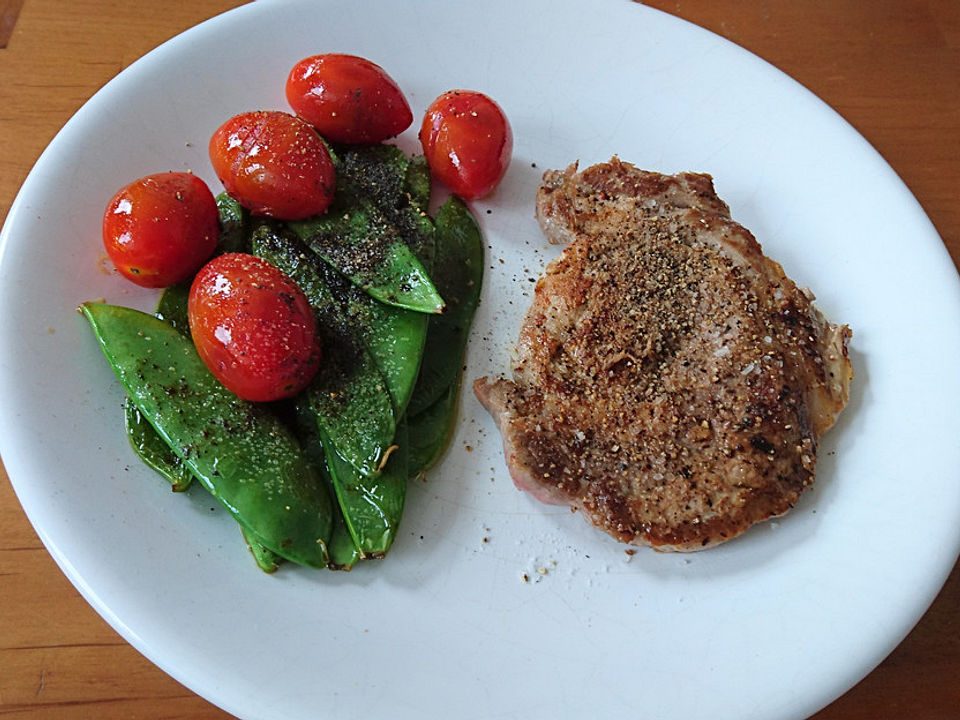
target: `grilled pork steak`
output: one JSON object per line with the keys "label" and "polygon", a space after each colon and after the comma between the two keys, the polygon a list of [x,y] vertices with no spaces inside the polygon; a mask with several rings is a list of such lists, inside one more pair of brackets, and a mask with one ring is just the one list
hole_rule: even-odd
{"label": "grilled pork steak", "polygon": [[516,485],[545,502],[568,505],[583,512],[588,521],[620,541],[682,551],[697,550],[731,539],[756,523],[788,511],[814,479],[818,441],[846,404],[852,372],[846,350],[850,329],[827,322],[811,303],[812,297],[786,277],[780,265],[764,256],[752,234],[733,220],[708,175],[687,173],[670,176],[644,171],[614,158],[609,163],[546,173],[537,198],[537,218],[550,241],[569,243],[538,283],[521,331],[513,380],[481,378],[474,383],[475,394],[496,420],[502,435],[506,460]]}

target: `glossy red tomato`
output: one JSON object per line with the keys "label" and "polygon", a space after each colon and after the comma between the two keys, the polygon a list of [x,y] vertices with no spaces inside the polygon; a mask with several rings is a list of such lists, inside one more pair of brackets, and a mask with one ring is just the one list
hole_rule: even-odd
{"label": "glossy red tomato", "polygon": [[294,66],[287,79],[286,94],[289,104],[298,115],[312,125],[323,137],[336,142],[355,144],[374,144],[398,135],[412,124],[413,116],[407,101],[397,84],[381,67],[370,61],[360,57],[342,54],[325,54],[305,58]]}
{"label": "glossy red tomato", "polygon": [[293,396],[308,384],[319,367],[320,353],[315,316],[302,290],[285,274],[261,258],[243,253],[229,253],[214,258],[198,272],[191,286],[188,303],[188,317],[192,338],[200,356],[217,379],[229,390],[244,399],[252,401],[271,401]]}
{"label": "glossy red tomato", "polygon": [[425,114],[419,135],[424,154],[433,175],[460,197],[467,199],[477,199],[489,194],[502,179],[511,158],[513,143],[512,130],[504,113],[497,103],[482,93],[464,90],[452,90],[442,95],[432,103]]}
{"label": "glossy red tomato", "polygon": [[102,232],[106,252],[120,273],[138,285],[154,288],[165,287],[189,279],[214,252],[219,234],[218,210],[212,193],[200,178],[185,172],[170,172],[147,176],[127,185],[116,193],[108,204],[104,214]]}
{"label": "glossy red tomato", "polygon": [[335,170],[327,148],[313,129],[304,121],[290,114],[277,111],[255,111],[235,116],[222,125],[213,135],[209,144],[209,154],[214,170],[228,193],[253,214],[283,219],[300,219],[323,212],[332,200],[335,187]]}

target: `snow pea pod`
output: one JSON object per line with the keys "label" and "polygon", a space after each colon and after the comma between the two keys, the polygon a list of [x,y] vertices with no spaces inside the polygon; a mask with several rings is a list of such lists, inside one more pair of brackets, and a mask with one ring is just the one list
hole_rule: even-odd
{"label": "snow pea pod", "polygon": [[[251,218],[248,211],[223,191],[215,198],[218,210],[221,231],[217,241],[216,255],[231,252],[250,252],[251,235],[257,224]],[[165,288],[160,298],[156,312],[157,316],[169,322],[179,331],[189,336],[188,307],[190,281]]]}
{"label": "snow pea pod", "polygon": [[[396,224],[399,233],[421,261],[432,257],[433,223],[425,211],[430,197],[430,175],[425,159],[421,156],[411,159],[398,147],[390,145],[376,145],[367,147],[345,147],[337,150],[338,187],[340,203],[345,205],[363,198],[373,203]],[[418,374],[426,335],[427,315],[378,301],[348,281],[338,273],[327,273],[324,278],[345,309],[384,375],[398,418],[404,412]]]}
{"label": "snow pea pod", "polygon": [[412,417],[440,400],[452,385],[458,385],[470,328],[480,297],[483,275],[483,240],[479,226],[465,203],[454,195],[439,210],[435,222],[436,262],[432,273],[437,287],[449,303],[444,315],[430,317],[423,361],[416,387],[406,410]]}
{"label": "snow pea pod", "polygon": [[339,199],[343,212],[348,212],[360,201],[369,201],[392,223],[403,240],[429,272],[433,257],[433,223],[428,213],[431,185],[429,169],[423,155],[410,159],[398,146],[380,144],[372,146],[346,148],[340,151],[338,166]]}
{"label": "snow pea pod", "polygon": [[381,463],[392,443],[396,428],[394,410],[385,378],[336,298],[323,278],[324,268],[296,238],[279,229],[263,225],[253,233],[253,251],[291,277],[304,292],[317,317],[323,355],[319,371],[306,390],[316,416],[321,440],[325,446],[330,445],[363,475],[374,476],[379,473]]}
{"label": "snow pea pod", "polygon": [[176,492],[185,491],[192,483],[193,475],[183,462],[160,437],[134,404],[128,400],[124,405],[125,417],[125,431],[132,447],[139,457],[149,466],[170,482],[172,490]]}
{"label": "snow pea pod", "polygon": [[361,198],[368,198],[384,210],[396,207],[407,200],[404,195],[410,161],[404,151],[395,145],[383,144],[366,146],[341,146],[337,151],[337,195],[335,203],[348,203]]}
{"label": "snow pea pod", "polygon": [[401,207],[399,214],[399,224],[407,229],[405,234],[409,246],[428,272],[432,272],[435,260],[434,224],[428,213],[431,191],[431,179],[428,166],[423,156],[418,156],[411,159],[407,169],[404,185],[404,192],[408,203]]}
{"label": "snow pea pod", "polygon": [[[361,558],[360,552],[346,524],[343,512],[338,510],[334,515],[333,526],[329,548],[329,558],[328,567],[333,570],[343,570],[350,571]],[[330,479],[331,488],[333,488],[332,479]]]}
{"label": "snow pea pod", "polygon": [[98,303],[86,303],[80,308],[91,324],[101,348],[131,400],[204,487],[216,497],[257,542],[288,560],[312,567],[325,567],[332,522],[330,497],[290,431],[263,406],[243,401],[222,387],[199,358],[192,343],[169,324],[153,316],[136,310]]}
{"label": "snow pea pod", "polygon": [[[183,462],[142,415],[134,403],[128,400],[125,404],[125,426],[132,446],[144,462],[170,481],[175,491],[184,490],[192,483],[193,475]],[[186,337],[190,336],[187,312],[190,286],[182,284],[166,288],[162,294],[155,314],[159,318],[165,320]],[[257,541],[240,525],[242,535],[258,567],[266,573],[273,573],[282,561],[280,557]]]}
{"label": "snow pea pod", "polygon": [[450,386],[436,402],[415,415],[406,417],[409,439],[409,474],[412,479],[429,469],[437,462],[450,440],[454,426],[460,392],[460,382]]}
{"label": "snow pea pod", "polygon": [[325,272],[322,263],[318,268],[331,291],[340,303],[352,327],[365,344],[385,379],[393,404],[396,417],[401,417],[409,400],[418,376],[427,332],[428,315],[379,302],[352,284],[336,272]]}
{"label": "snow pea pod", "polygon": [[[319,435],[317,421],[308,401],[301,397],[295,401],[293,410],[295,427],[305,452],[327,484],[332,497],[337,497],[332,478],[327,467],[327,461],[322,442]],[[338,499],[332,506],[333,524],[328,549],[329,558],[328,567],[332,570],[350,570],[361,559],[359,551],[347,527]]]}
{"label": "snow pea pod", "polygon": [[275,572],[283,561],[283,558],[266,547],[261,543],[242,525],[240,525],[241,534],[258,567],[266,573],[271,574]]}
{"label": "snow pea pod", "polygon": [[[143,416],[135,404],[128,399],[124,404],[125,431],[132,448],[145,463],[169,481],[173,490],[179,492],[187,489],[192,483],[193,475],[183,462],[157,433],[153,427]],[[188,336],[187,305],[189,290],[188,285],[176,285],[165,289],[161,297],[156,314],[159,318],[168,321],[175,329]]]}
{"label": "snow pea pod", "polygon": [[[177,455],[167,445],[131,401],[124,404],[125,414],[125,430],[132,447],[145,463],[171,482],[172,488],[176,491],[184,490],[191,484],[192,475]],[[250,218],[248,212],[226,193],[216,196],[221,232],[218,238],[217,252],[249,251]],[[183,283],[166,288],[163,292],[155,314],[172,325],[177,330],[189,338],[190,333],[187,312],[190,284]]]}
{"label": "snow pea pod", "polygon": [[413,206],[419,210],[425,211],[428,209],[431,195],[431,178],[428,165],[424,156],[420,155],[411,158],[405,173],[404,190]]}
{"label": "snow pea pod", "polygon": [[168,287],[163,291],[155,314],[160,318],[167,321],[177,330],[186,336],[190,336],[188,316],[189,284],[181,284]]}
{"label": "snow pea pod", "polygon": [[408,442],[406,424],[401,422],[397,429],[395,450],[390,454],[380,475],[376,478],[363,477],[329,445],[324,445],[331,477],[349,532],[362,558],[381,558],[387,553],[395,538],[401,519],[405,498],[408,475]]}
{"label": "snow pea pod", "polygon": [[408,404],[418,377],[427,335],[428,317],[423,314],[377,302],[368,296],[351,288],[345,293],[346,309],[355,322],[359,332],[384,375],[397,417],[403,414]]}
{"label": "snow pea pod", "polygon": [[252,232],[250,213],[224,191],[215,198],[219,213],[221,232],[218,240],[217,253],[242,252],[249,252],[250,233]]}
{"label": "snow pea pod", "polygon": [[358,286],[382,302],[426,313],[443,312],[443,301],[434,288],[422,263],[422,259],[430,259],[432,222],[426,211],[430,189],[429,172],[423,159],[411,161],[401,149],[392,145],[382,144],[362,147],[337,147],[334,154],[338,188],[330,209],[322,215],[289,223],[290,228],[316,252]]}
{"label": "snow pea pod", "polygon": [[325,215],[286,223],[313,250],[363,290],[382,302],[420,312],[437,314],[444,311],[444,301],[433,284],[424,266],[406,243],[399,229],[383,212],[368,200],[362,200],[354,206],[328,211]]}

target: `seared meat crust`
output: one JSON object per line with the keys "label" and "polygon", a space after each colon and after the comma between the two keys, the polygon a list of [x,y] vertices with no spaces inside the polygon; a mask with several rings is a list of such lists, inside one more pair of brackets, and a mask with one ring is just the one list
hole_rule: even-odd
{"label": "seared meat crust", "polygon": [[669,176],[644,171],[615,159],[577,172],[577,166],[546,173],[537,198],[537,216],[549,240],[569,244],[537,283],[534,300],[521,329],[513,380],[480,378],[473,388],[499,425],[508,465],[517,486],[544,501],[580,509],[592,524],[623,542],[676,550],[698,550],[735,537],[756,523],[788,511],[814,479],[818,440],[845,406],[852,372],[846,352],[850,329],[828,323],[776,262],[766,258],[751,233],[730,219],[728,206],[716,196],[709,175],[686,173]]}

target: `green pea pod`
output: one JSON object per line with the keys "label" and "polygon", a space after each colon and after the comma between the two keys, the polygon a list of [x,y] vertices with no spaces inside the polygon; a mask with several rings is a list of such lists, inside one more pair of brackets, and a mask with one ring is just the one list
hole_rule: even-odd
{"label": "green pea pod", "polygon": [[431,178],[428,165],[424,156],[420,155],[410,159],[405,173],[404,190],[407,194],[410,202],[415,208],[425,211],[429,208],[431,193]]}
{"label": "green pea pod", "polygon": [[422,412],[440,400],[452,385],[458,384],[470,328],[480,297],[483,275],[483,239],[480,229],[466,204],[454,195],[439,210],[436,219],[436,261],[433,274],[437,287],[448,301],[447,313],[430,318],[424,355],[419,378],[406,412],[412,416]]}
{"label": "green pea pod", "polygon": [[192,483],[193,475],[183,462],[160,437],[131,401],[124,403],[125,419],[125,431],[132,447],[139,457],[149,466],[170,482],[172,490],[176,492],[185,491]]}
{"label": "green pea pod", "polygon": [[[124,404],[125,430],[130,444],[139,457],[149,466],[170,482],[173,490],[178,492],[185,490],[191,485],[193,478],[192,474],[182,461],[169,447],[140,412],[136,405],[129,400]],[[189,289],[188,285],[175,285],[164,290],[156,313],[158,317],[165,320],[182,333],[189,336],[189,329],[187,319],[187,304]]]}
{"label": "green pea pod", "polygon": [[[426,258],[432,259],[433,223],[424,210],[428,206],[430,194],[430,174],[423,156],[411,159],[398,147],[390,145],[375,145],[362,147],[344,147],[339,150],[337,163],[339,212],[346,212],[361,199],[369,200],[394,222],[401,236],[421,262]],[[341,302],[384,375],[398,418],[404,412],[418,374],[426,333],[427,315],[378,301],[346,280],[338,273],[324,275],[331,289]]]}
{"label": "green pea pod", "polygon": [[283,558],[266,547],[257,540],[244,526],[240,525],[241,533],[258,567],[266,573],[271,574],[275,572],[283,561]]}
{"label": "green pea pod", "polygon": [[434,224],[428,213],[431,191],[431,179],[428,166],[423,156],[418,156],[411,159],[407,169],[404,188],[408,203],[405,207],[401,205],[399,224],[407,228],[407,241],[410,248],[428,272],[432,272],[435,260]]}
{"label": "green pea pod", "polygon": [[[333,481],[328,469],[325,452],[319,434],[316,418],[307,401],[300,397],[294,403],[294,416],[295,426],[305,453],[324,480],[328,487],[332,497],[336,497]],[[347,527],[338,501],[332,507],[333,523],[328,549],[329,558],[328,567],[333,570],[350,570],[360,559],[360,553]]]}
{"label": "green pea pod", "polygon": [[430,189],[429,172],[423,159],[411,161],[401,149],[392,145],[380,144],[371,146],[342,146],[336,150],[337,191],[331,208],[323,215],[289,224],[291,228],[317,252],[358,286],[382,302],[426,313],[442,312],[444,302],[432,286],[422,263],[431,256],[433,224],[426,211]]}
{"label": "green pea pod", "polygon": [[[345,210],[362,199],[370,200],[390,218],[395,221],[409,207],[417,212],[409,216],[416,219],[405,228],[406,222],[400,222],[401,231],[430,228],[430,220],[427,214],[431,191],[431,178],[425,157],[421,156],[410,158],[397,146],[386,144],[369,146],[346,146],[341,149],[336,163],[338,195],[335,204]],[[421,223],[425,217],[426,224]]]}
{"label": "green pea pod", "polygon": [[379,558],[385,555],[395,539],[402,515],[408,476],[408,443],[406,426],[402,421],[397,429],[396,446],[389,456],[381,473],[376,479],[362,476],[329,445],[324,445],[329,470],[346,525],[361,557],[368,558]]}
{"label": "green pea pod", "polygon": [[[218,239],[217,254],[232,252],[250,252],[250,236],[254,227],[247,210],[224,192],[215,197],[219,213],[221,231]],[[186,282],[165,288],[158,304],[156,315],[169,322],[179,331],[189,336],[188,305],[190,283]]]}
{"label": "green pea pod", "polygon": [[216,197],[220,220],[221,231],[218,241],[217,254],[233,252],[249,252],[249,244],[251,229],[250,213],[224,191]]}
{"label": "green pea pod", "polygon": [[167,287],[162,294],[155,314],[160,318],[167,321],[177,330],[186,336],[190,336],[188,317],[189,284],[181,284]]}
{"label": "green pea pod", "polygon": [[[134,449],[144,462],[170,481],[175,491],[184,490],[192,483],[193,476],[182,460],[165,442],[132,402],[128,401],[125,405],[127,435]],[[156,313],[157,317],[168,322],[181,333],[189,337],[188,311],[189,285],[182,284],[166,288],[161,296]],[[240,528],[247,546],[261,570],[268,573],[275,572],[282,558],[252,538],[241,524]],[[234,204],[237,213],[243,212],[239,205],[224,195],[229,200]],[[225,212],[221,207],[221,220]],[[219,206],[222,198],[217,197]]]}
{"label": "green pea pod", "polygon": [[382,372],[386,381],[397,418],[403,414],[409,402],[419,374],[428,328],[428,316],[401,308],[385,305],[352,288],[345,295],[347,312],[354,318],[355,325]]}
{"label": "green pea pod", "polygon": [[428,271],[433,258],[433,222],[428,214],[431,186],[429,168],[423,155],[411,159],[397,146],[381,144],[371,146],[351,147],[342,151],[337,169],[338,189],[336,212],[342,214],[351,212],[361,201],[369,201],[395,226],[400,236]]}
{"label": "green pea pod", "polygon": [[337,152],[336,172],[337,176],[337,186],[335,204],[345,205],[362,198],[370,199],[379,207],[385,210],[397,207],[400,203],[408,201],[405,195],[410,159],[398,146],[387,144],[377,144],[365,146],[342,146]]}
{"label": "green pea pod", "polygon": [[427,331],[428,315],[378,302],[335,272],[326,271],[322,261],[317,268],[332,293],[341,304],[351,326],[365,344],[385,379],[393,404],[396,417],[401,417],[409,400],[418,376]]}
{"label": "green pea pod", "polygon": [[329,547],[329,560],[328,567],[333,570],[341,570],[348,571],[353,568],[361,558],[360,552],[345,522],[343,513],[339,509],[334,515],[333,527]]}
{"label": "green pea pod", "polygon": [[373,479],[361,475],[328,444],[324,445],[320,435],[320,427],[307,401],[300,397],[294,404],[295,424],[306,454],[319,467],[324,466],[323,476],[330,485],[337,500],[333,514],[333,528],[329,545],[329,565],[330,569],[349,570],[363,557],[383,557],[392,543],[401,518],[406,489],[407,474],[405,452],[407,442],[406,427],[402,422],[398,428],[396,440],[400,446],[391,453],[380,476]]}
{"label": "green pea pod", "polygon": [[288,226],[318,254],[359,287],[381,302],[420,312],[437,314],[444,311],[444,302],[419,259],[406,243],[399,229],[383,212],[368,200],[361,200],[358,204],[346,210],[332,209],[323,215],[304,220],[287,222]]}
{"label": "green pea pod", "polygon": [[263,406],[243,401],[222,387],[200,359],[192,343],[169,324],[153,316],[136,310],[98,303],[86,303],[80,307],[92,326],[102,350],[133,403],[206,489],[219,500],[256,541],[288,560],[312,567],[325,567],[332,520],[329,494],[289,430]]}
{"label": "green pea pod", "polygon": [[[180,459],[160,437],[131,401],[125,404],[125,429],[131,445],[144,462],[170,481],[175,492],[184,490],[192,483],[192,475]],[[250,224],[249,213],[239,203],[224,192],[216,197],[220,220],[221,231],[218,241],[217,253],[249,251],[249,240]],[[163,291],[155,314],[186,336],[190,335],[187,311],[190,283],[182,283],[167,288]]]}
{"label": "green pea pod", "polygon": [[396,430],[394,411],[386,380],[338,301],[322,277],[322,263],[314,262],[312,255],[296,238],[265,225],[254,232],[253,251],[291,277],[303,291],[317,316],[323,356],[319,371],[306,390],[315,413],[322,442],[330,445],[362,474],[372,476],[379,474],[381,461],[391,444]]}
{"label": "green pea pod", "polygon": [[438,461],[451,438],[454,426],[460,392],[460,383],[450,386],[444,395],[436,402],[415,415],[406,417],[409,439],[409,474],[412,479],[429,469]]}

